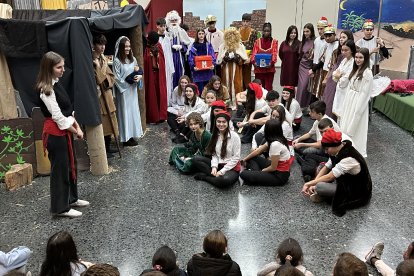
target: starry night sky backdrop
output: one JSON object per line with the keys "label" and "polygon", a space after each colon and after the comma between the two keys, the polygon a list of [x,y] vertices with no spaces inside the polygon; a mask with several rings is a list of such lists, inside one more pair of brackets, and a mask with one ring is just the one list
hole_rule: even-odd
{"label": "starry night sky backdrop", "polygon": [[[383,7],[381,21],[383,23],[399,23],[410,20],[414,22],[414,0],[383,0]],[[346,10],[339,9],[338,24],[337,26],[340,27],[342,21],[347,13],[353,11],[357,15],[365,14],[362,16],[367,19],[371,19],[375,22],[379,21],[378,20],[379,8],[380,4],[380,0],[340,0],[341,6]]]}

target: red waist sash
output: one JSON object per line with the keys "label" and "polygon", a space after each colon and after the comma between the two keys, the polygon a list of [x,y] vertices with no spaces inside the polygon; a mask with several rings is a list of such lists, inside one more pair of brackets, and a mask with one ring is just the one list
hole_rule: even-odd
{"label": "red waist sash", "polygon": [[290,159],[283,161],[279,161],[278,165],[276,169],[276,171],[284,171],[282,172],[288,171],[286,172],[290,171],[290,168],[294,160],[294,156],[291,156]]}
{"label": "red waist sash", "polygon": [[46,117],[44,123],[42,138],[43,143],[44,155],[46,156],[47,143],[48,137],[49,135],[58,136],[67,136],[68,145],[68,149],[70,160],[71,172],[73,181],[74,180],[76,180],[76,173],[72,143],[72,139],[73,139],[71,132],[67,130],[60,130],[55,122],[50,117]]}

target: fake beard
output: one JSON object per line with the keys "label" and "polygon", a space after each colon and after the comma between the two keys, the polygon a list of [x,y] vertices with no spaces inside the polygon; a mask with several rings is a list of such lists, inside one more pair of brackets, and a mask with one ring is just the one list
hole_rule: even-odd
{"label": "fake beard", "polygon": [[179,34],[179,32],[181,28],[177,25],[171,24],[170,31],[173,36],[173,37],[177,37]]}

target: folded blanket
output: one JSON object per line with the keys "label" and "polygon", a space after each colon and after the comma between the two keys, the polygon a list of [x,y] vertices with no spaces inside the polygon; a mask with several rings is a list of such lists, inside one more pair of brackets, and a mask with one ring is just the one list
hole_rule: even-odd
{"label": "folded blanket", "polygon": [[403,93],[408,94],[406,93],[414,94],[414,79],[409,79],[407,80],[392,80],[390,84],[382,93],[383,94],[385,94],[389,92],[394,93]]}

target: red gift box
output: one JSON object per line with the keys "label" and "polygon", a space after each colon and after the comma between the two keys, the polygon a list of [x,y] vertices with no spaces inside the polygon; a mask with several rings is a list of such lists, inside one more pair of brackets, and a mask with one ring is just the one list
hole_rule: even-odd
{"label": "red gift box", "polygon": [[195,59],[195,65],[198,69],[199,70],[211,70],[211,68],[213,65],[212,61],[212,57],[209,55],[206,55],[202,56],[196,56]]}

